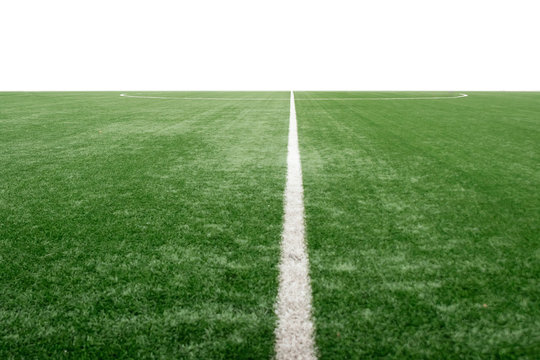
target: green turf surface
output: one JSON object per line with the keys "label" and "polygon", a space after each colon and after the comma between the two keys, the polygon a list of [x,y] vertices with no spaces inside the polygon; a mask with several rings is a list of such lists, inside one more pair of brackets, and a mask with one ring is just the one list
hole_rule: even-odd
{"label": "green turf surface", "polygon": [[0,93],[0,358],[255,358],[272,357],[275,319],[273,307],[277,291],[277,272],[286,168],[286,148],[289,110],[288,93],[279,93],[152,93],[151,96],[263,97],[268,101],[185,101],[124,98],[117,93]]}
{"label": "green turf surface", "polygon": [[[118,93],[70,93],[0,93],[0,358],[270,358],[273,354],[279,244],[282,224],[289,108],[289,93],[143,93],[155,97],[216,97],[230,100],[145,99],[120,97]],[[313,287],[317,348],[322,358],[535,358],[540,351],[540,304],[539,195],[540,93],[472,93],[466,98],[442,100],[373,101],[310,101],[322,98],[452,96],[448,93],[296,93],[296,104],[304,179],[308,238]]]}
{"label": "green turf surface", "polygon": [[307,227],[317,333],[316,339],[321,357],[336,359],[361,358],[534,358],[540,354],[540,265],[539,235],[540,203],[539,193],[540,93],[470,93],[468,98],[441,100],[379,101],[301,101],[307,99],[347,97],[441,96],[454,94],[426,93],[320,93],[296,92],[295,96],[304,179]]}

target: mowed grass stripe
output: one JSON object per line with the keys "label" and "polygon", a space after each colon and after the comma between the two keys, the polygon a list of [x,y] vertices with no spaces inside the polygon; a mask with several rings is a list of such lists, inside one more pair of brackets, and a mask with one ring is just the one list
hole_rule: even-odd
{"label": "mowed grass stripe", "polygon": [[[275,317],[273,309],[278,283],[279,242],[282,226],[283,200],[289,108],[287,101],[273,101],[277,98],[288,99],[288,93],[259,93],[269,101],[253,102],[210,102],[182,103],[163,100],[122,98],[116,93],[0,93],[0,122],[0,288],[0,358],[268,358],[273,355]],[[198,96],[194,94],[178,93],[173,96]]]}
{"label": "mowed grass stripe", "polygon": [[[454,100],[381,102],[297,101],[300,147],[302,155],[306,218],[318,347],[321,358],[535,358],[540,351],[537,340],[540,327],[540,271],[538,234],[540,198],[537,190],[540,184],[538,145],[540,141],[540,93],[469,93],[469,97]],[[355,94],[296,92],[297,99],[351,97]],[[372,93],[373,97],[436,96],[440,93]]]}

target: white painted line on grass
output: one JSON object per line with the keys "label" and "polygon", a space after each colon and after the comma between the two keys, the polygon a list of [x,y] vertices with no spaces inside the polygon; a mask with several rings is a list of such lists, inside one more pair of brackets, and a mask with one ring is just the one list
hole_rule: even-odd
{"label": "white painted line on grass", "polygon": [[[469,96],[466,94],[460,94],[456,96],[450,96],[444,97],[440,96],[430,97],[371,97],[364,98],[360,97],[352,98],[321,98],[299,99],[295,101],[377,101],[400,100],[432,100],[455,99]],[[157,99],[189,100],[206,100],[229,101],[288,101],[287,99],[271,98],[227,98],[205,97],[162,97],[156,96],[134,95],[128,95],[123,93],[119,95],[122,97],[134,98]]]}
{"label": "white painted line on grass", "polygon": [[338,101],[343,100],[348,101],[352,101],[356,100],[361,101],[374,101],[397,100],[430,100],[453,99],[461,98],[469,96],[466,94],[460,94],[456,96],[440,97],[442,96],[430,97],[375,97],[369,98],[371,97],[363,98],[360,97],[356,98],[323,98],[301,99],[296,100],[298,101]]}
{"label": "white painted line on grass", "polygon": [[281,254],[278,296],[276,303],[277,326],[275,332],[276,337],[275,350],[277,360],[292,359],[316,359],[316,355],[314,339],[314,326],[311,316],[311,302],[312,298],[309,274],[309,264],[305,241],[303,190],[301,164],[299,150],[294,95],[291,90],[287,167],[287,178],[285,191],[284,220],[281,248]]}
{"label": "white painted line on grass", "polygon": [[208,97],[162,97],[156,96],[134,95],[128,95],[123,93],[119,95],[123,97],[134,98],[157,99],[163,99],[186,100],[207,100],[230,101],[288,101],[288,99],[284,99],[262,98],[230,98],[224,97],[226,98]]}

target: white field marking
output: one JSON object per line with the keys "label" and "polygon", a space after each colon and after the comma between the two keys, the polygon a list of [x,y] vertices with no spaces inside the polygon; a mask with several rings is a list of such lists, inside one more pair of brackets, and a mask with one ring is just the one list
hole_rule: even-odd
{"label": "white field marking", "polygon": [[[456,96],[440,97],[393,97],[383,98],[385,97],[371,98],[324,98],[302,99],[298,99],[295,101],[376,101],[399,100],[432,100],[455,99],[469,96],[466,94],[460,94]],[[135,95],[119,94],[123,97],[134,98],[159,99],[190,100],[209,100],[228,101],[226,100],[235,101],[287,101],[287,99],[256,98],[219,98],[211,97],[213,98],[197,97],[165,97],[151,96]]]}
{"label": "white field marking", "polygon": [[430,100],[453,99],[461,98],[469,96],[466,94],[460,94],[456,96],[442,97],[391,97],[385,98],[381,97],[377,98],[373,97],[374,98],[323,98],[303,99],[299,99],[296,101],[337,101],[341,100],[348,101],[352,101],[356,100],[363,101],[374,101],[397,100]]}
{"label": "white field marking", "polygon": [[316,359],[314,336],[314,325],[311,318],[311,302],[312,298],[309,274],[309,263],[304,238],[305,234],[302,175],[298,141],[294,95],[291,90],[287,167],[287,179],[285,191],[284,220],[281,247],[281,256],[278,294],[275,309],[278,320],[275,332],[276,337],[275,350],[277,360],[292,359]]}
{"label": "white field marking", "polygon": [[151,96],[135,95],[119,94],[123,97],[134,98],[159,99],[163,99],[186,100],[210,100],[229,101],[227,100],[234,101],[288,101],[288,99],[283,99],[261,98],[226,98],[204,97],[165,97]]}

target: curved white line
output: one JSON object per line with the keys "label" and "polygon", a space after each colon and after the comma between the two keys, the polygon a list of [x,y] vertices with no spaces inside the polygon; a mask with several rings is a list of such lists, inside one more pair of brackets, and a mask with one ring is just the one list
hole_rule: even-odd
{"label": "curved white line", "polygon": [[187,100],[215,100],[226,101],[230,100],[235,101],[269,101],[267,100],[274,101],[290,101],[287,99],[283,99],[261,98],[230,98],[200,97],[164,97],[152,96],[132,95],[128,95],[123,93],[119,95],[123,97],[134,98],[159,99],[164,99]]}
{"label": "curved white line", "polygon": [[[467,94],[460,94],[456,96],[440,97],[442,96],[430,97],[394,97],[382,98],[384,97],[372,98],[324,98],[302,99],[296,99],[296,101],[377,101],[400,100],[431,100],[454,99],[467,97]],[[205,100],[228,101],[290,101],[286,99],[258,98],[218,98],[212,97],[208,98],[198,97],[163,97],[153,96],[133,95],[129,95],[122,93],[120,97],[153,99],[163,99],[186,100]]]}
{"label": "curved white line", "polygon": [[448,99],[455,99],[469,96],[466,94],[460,94],[456,96],[440,97],[441,96],[435,97],[401,97],[375,98],[326,98],[304,99],[296,99],[296,101],[338,101],[342,100],[349,101],[357,100],[362,101],[370,101],[375,100],[373,101],[394,100],[425,100]]}

